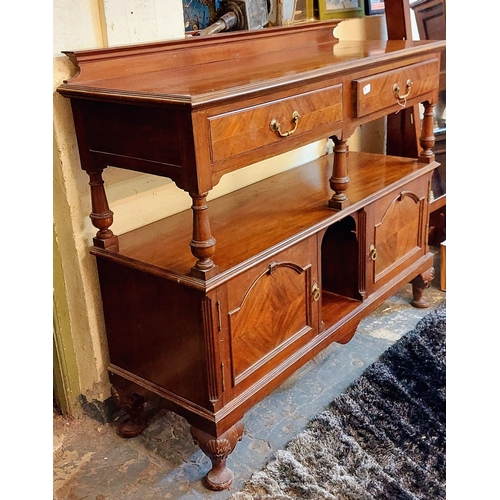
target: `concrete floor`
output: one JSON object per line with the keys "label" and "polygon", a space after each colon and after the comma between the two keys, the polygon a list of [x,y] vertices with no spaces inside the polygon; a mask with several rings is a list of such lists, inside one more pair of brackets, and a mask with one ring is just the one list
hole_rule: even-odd
{"label": "concrete floor", "polygon": [[157,500],[161,499],[184,500],[205,499],[226,500],[235,491],[242,488],[244,481],[271,459],[275,451],[284,447],[289,440],[306,426],[307,422],[347,388],[355,379],[391,345],[414,327],[417,321],[446,299],[446,294],[439,289],[439,258],[436,254],[436,276],[432,285],[424,294],[431,302],[430,309],[416,309],[411,306],[411,285],[407,286],[380,306],[376,311],[362,321],[353,339],[346,345],[333,344],[288,379],[285,383],[246,414],[244,419],[245,431],[243,438],[228,459],[228,465],[236,475],[231,490],[212,492],[203,486],[202,479],[211,466],[210,461],[194,444],[189,432],[189,425],[181,418],[165,409],[159,411],[143,434],[131,439],[121,439],[112,424],[101,424],[89,417],[75,420],[54,416],[54,455],[53,482],[54,500]]}

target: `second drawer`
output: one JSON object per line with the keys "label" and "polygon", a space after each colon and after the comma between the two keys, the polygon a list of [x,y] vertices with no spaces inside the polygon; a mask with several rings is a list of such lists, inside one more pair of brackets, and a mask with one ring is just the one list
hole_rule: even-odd
{"label": "second drawer", "polygon": [[433,91],[439,87],[439,61],[436,57],[427,61],[353,80],[354,108],[355,116],[359,118],[381,110],[386,110],[398,104],[405,106],[406,101]]}

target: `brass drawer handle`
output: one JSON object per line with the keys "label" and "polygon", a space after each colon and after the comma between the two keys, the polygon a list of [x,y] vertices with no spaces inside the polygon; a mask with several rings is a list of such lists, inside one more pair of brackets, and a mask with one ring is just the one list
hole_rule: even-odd
{"label": "brass drawer handle", "polygon": [[403,100],[404,100],[410,95],[411,87],[413,83],[409,78],[406,83],[406,94],[402,95],[400,95],[400,88],[399,86],[396,82],[393,87],[393,91],[395,96],[398,101]]}
{"label": "brass drawer handle", "polygon": [[370,246],[369,255],[372,261],[375,261],[377,258],[377,251],[374,245],[373,244]]}
{"label": "brass drawer handle", "polygon": [[320,297],[321,294],[320,289],[317,283],[314,283],[311,290],[313,300],[316,301],[318,301]]}
{"label": "brass drawer handle", "polygon": [[272,131],[277,133],[280,137],[286,137],[290,136],[297,130],[299,119],[301,118],[300,114],[296,111],[294,111],[292,115],[292,122],[294,125],[293,129],[283,133],[280,129],[281,125],[277,120],[273,119],[270,123],[270,127]]}

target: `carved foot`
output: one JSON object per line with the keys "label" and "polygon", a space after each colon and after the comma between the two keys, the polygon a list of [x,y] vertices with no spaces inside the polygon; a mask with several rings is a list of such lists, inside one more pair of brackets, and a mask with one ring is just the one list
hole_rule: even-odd
{"label": "carved foot", "polygon": [[430,301],[426,299],[423,295],[424,290],[429,287],[435,275],[434,267],[431,267],[430,269],[415,278],[411,281],[413,293],[413,300],[411,301],[411,305],[417,308],[426,308],[430,306]]}
{"label": "carved foot", "polygon": [[124,438],[131,438],[137,436],[147,427],[144,409],[144,399],[142,396],[135,394],[127,395],[118,391],[113,386],[112,393],[123,411],[127,414],[118,422],[117,433]]}
{"label": "carved foot", "polygon": [[242,422],[238,422],[224,433],[218,438],[211,435],[194,427],[190,428],[191,434],[195,442],[200,448],[210,459],[212,463],[212,468],[205,477],[206,485],[211,489],[217,491],[223,490],[229,488],[234,478],[234,474],[226,465],[227,458],[234,449],[237,443],[242,438],[244,427]]}

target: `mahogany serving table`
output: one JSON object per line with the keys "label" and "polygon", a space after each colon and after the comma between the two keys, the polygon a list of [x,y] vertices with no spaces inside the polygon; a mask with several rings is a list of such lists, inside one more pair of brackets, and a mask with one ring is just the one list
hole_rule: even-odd
{"label": "mahogany serving table", "polygon": [[[413,306],[426,307],[423,291],[433,277],[433,258],[427,243],[430,179],[438,164],[434,161],[433,108],[438,96],[440,59],[444,41],[338,41],[332,33],[339,20],[284,27],[189,38],[184,40],[66,53],[81,71],[57,89],[71,101],[82,167],[90,177],[93,225],[98,229],[91,252],[97,260],[110,358],[109,369],[113,390],[130,415],[119,428],[123,436],[134,436],[145,427],[140,409],[145,395],[153,393],[161,397],[167,407],[188,419],[194,439],[214,465],[205,480],[211,489],[226,489],[234,478],[225,461],[244,432],[241,420],[245,412],[332,341],[346,343],[353,335],[360,320],[408,281],[413,283]],[[192,209],[118,236],[112,233],[113,214],[106,201],[102,172],[109,165],[170,178],[193,199]],[[348,152],[347,139],[359,125],[420,102],[425,106],[419,159]],[[333,137],[335,152],[207,203],[206,196],[224,174],[326,137]]]}

